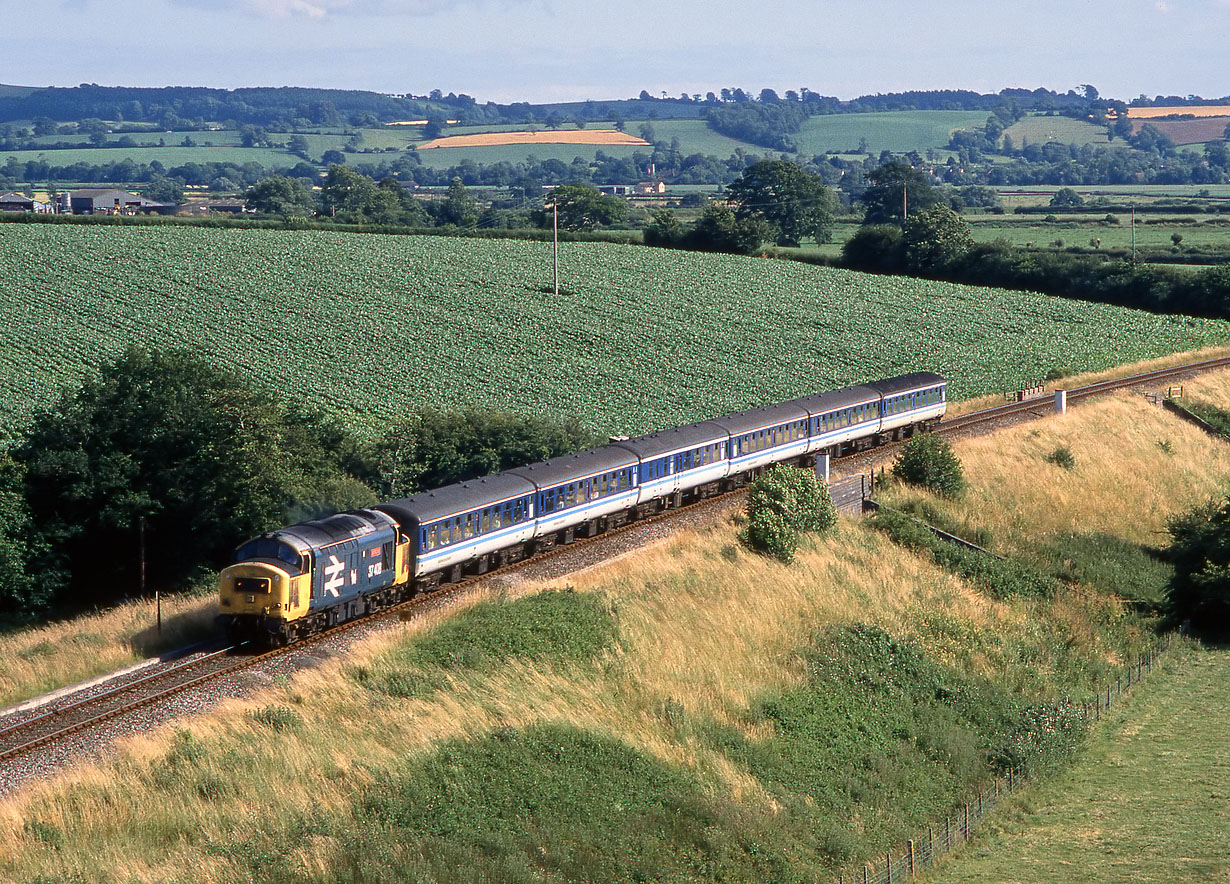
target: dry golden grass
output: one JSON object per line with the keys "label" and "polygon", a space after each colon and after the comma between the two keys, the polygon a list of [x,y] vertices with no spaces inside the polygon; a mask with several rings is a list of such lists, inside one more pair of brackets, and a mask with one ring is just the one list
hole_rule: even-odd
{"label": "dry golden grass", "polygon": [[1230,117],[1230,106],[1157,106],[1153,107],[1128,107],[1128,119],[1151,119],[1174,115],[1189,115],[1197,117]]}
{"label": "dry golden grass", "polygon": [[1182,385],[1183,398],[1178,401],[1181,405],[1185,399],[1191,399],[1208,402],[1224,409],[1230,409],[1230,371],[1203,374],[1193,379],[1186,380]]}
{"label": "dry golden grass", "polygon": [[[988,529],[1010,546],[1054,534],[1069,532],[1112,532],[1130,541],[1156,546],[1170,517],[1217,493],[1230,471],[1230,447],[1133,393],[1121,392],[1055,417],[1017,427],[1013,433],[969,439],[955,446],[973,486],[961,506],[971,524]],[[1044,460],[1059,447],[1069,448],[1076,462],[1070,471]]]}
{"label": "dry golden grass", "polygon": [[[1230,344],[1190,351],[1129,364],[1098,372],[1089,372],[1046,382],[1045,387],[1049,394],[1056,389],[1072,389],[1090,384],[1199,361],[1230,355]],[[952,416],[968,413],[1004,404],[1003,395],[993,394],[972,399],[949,403],[948,414]]]}
{"label": "dry golden grass", "polygon": [[[774,806],[756,780],[718,753],[674,736],[662,718],[663,703],[673,700],[693,712],[737,724],[752,697],[765,690],[793,685],[801,676],[794,648],[823,623],[860,620],[906,633],[919,607],[988,622],[1019,615],[987,602],[964,585],[851,523],[801,554],[797,565],[789,568],[743,552],[734,552],[736,525],[727,524],[704,534],[684,534],[607,567],[596,568],[573,581],[578,589],[600,593],[616,606],[625,645],[592,674],[566,677],[549,669],[513,664],[495,676],[457,677],[447,692],[422,700],[393,700],[367,691],[346,676],[346,668],[381,654],[397,636],[372,639],[351,657],[297,675],[290,685],[272,687],[253,699],[229,702],[214,715],[191,722],[187,729],[210,751],[204,766],[229,784],[223,801],[194,797],[190,786],[172,796],[156,782],[177,737],[166,732],[129,741],[113,762],[81,768],[0,805],[0,875],[36,869],[68,874],[87,861],[95,868],[122,869],[137,881],[226,881],[235,870],[216,855],[201,863],[200,838],[229,843],[254,819],[346,806],[365,777],[362,765],[384,766],[409,753],[425,753],[441,740],[480,733],[493,727],[557,720],[610,734],[654,755],[693,768],[717,789],[755,805]],[[303,719],[302,725],[273,737],[245,713],[270,704],[290,705]],[[53,850],[24,828],[30,818],[64,833],[66,847]],[[326,862],[328,844],[305,847],[301,859],[304,874]],[[526,582],[509,595],[540,591],[545,585]],[[405,625],[408,632],[430,627],[430,621]],[[154,849],[155,836],[168,844]]]}
{"label": "dry golden grass", "polygon": [[417,150],[457,147],[563,144],[586,145],[626,145],[645,146],[649,143],[641,138],[611,129],[586,129],[580,130],[526,131],[495,132],[467,135],[447,136],[422,143],[417,146]]}
{"label": "dry golden grass", "polygon": [[0,658],[5,661],[0,673],[0,709],[23,700],[126,667],[163,651],[181,646],[210,626],[216,611],[216,599],[211,591],[207,594],[167,596],[162,600],[163,631],[160,637],[155,628],[155,609],[153,600],[134,601],[100,612],[0,636]]}
{"label": "dry golden grass", "polygon": [[[569,578],[568,584],[606,599],[620,620],[621,645],[594,669],[562,671],[516,663],[494,675],[458,674],[447,692],[415,700],[394,699],[365,689],[346,675],[348,667],[371,662],[404,636],[396,633],[371,639],[344,661],[332,661],[184,725],[204,751],[192,776],[225,784],[221,798],[202,797],[200,784],[159,785],[178,737],[168,731],[128,741],[111,762],[85,766],[0,803],[0,879],[31,877],[34,873],[117,877],[145,882],[244,880],[241,862],[201,849],[205,839],[228,845],[269,819],[284,820],[317,808],[342,812],[371,782],[371,771],[428,752],[442,740],[550,720],[600,731],[697,772],[715,793],[737,795],[750,805],[773,809],[773,800],[744,769],[692,738],[678,736],[662,714],[667,704],[756,733],[745,713],[756,696],[795,685],[804,677],[796,651],[810,632],[830,623],[867,622],[926,641],[932,653],[968,659],[987,670],[1002,668],[1003,636],[1028,634],[1037,625],[1030,601],[992,602],[963,583],[855,523],[843,522],[832,536],[806,544],[791,567],[742,551],[734,518],[703,532],[689,532]],[[1121,394],[1056,417],[957,446],[972,485],[961,515],[1018,544],[1044,532],[1103,529],[1150,542],[1168,512],[1215,489],[1230,465],[1230,449],[1138,397]],[[1073,593],[1054,608],[1074,641],[1097,647],[1092,624],[1115,607],[1096,596]],[[326,838],[295,845],[294,859],[304,880],[326,875],[335,848]],[[250,711],[274,704],[294,709],[302,723],[276,734],[252,719]],[[1070,473],[1040,459],[1057,445],[1070,446],[1078,463]],[[1230,401],[1230,374],[1200,379],[1201,392]],[[511,581],[504,594],[514,597],[562,584]],[[31,820],[63,834],[58,849],[40,838]],[[429,627],[448,612],[404,625],[406,635]],[[942,619],[946,632],[925,628]]]}

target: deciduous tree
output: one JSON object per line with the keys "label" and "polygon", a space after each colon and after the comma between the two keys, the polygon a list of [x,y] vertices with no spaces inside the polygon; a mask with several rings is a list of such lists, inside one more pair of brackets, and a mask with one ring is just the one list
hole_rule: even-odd
{"label": "deciduous tree", "polygon": [[772,238],[780,245],[798,245],[807,237],[822,243],[830,237],[835,198],[819,176],[809,172],[797,164],[781,160],[763,160],[746,167],[742,176],[728,187],[729,200],[736,205],[736,217],[742,220],[754,217],[762,218],[772,230]]}

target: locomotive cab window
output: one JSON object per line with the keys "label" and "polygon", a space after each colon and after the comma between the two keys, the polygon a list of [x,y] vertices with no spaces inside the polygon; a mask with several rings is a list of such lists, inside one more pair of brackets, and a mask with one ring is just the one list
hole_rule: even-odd
{"label": "locomotive cab window", "polygon": [[287,544],[272,538],[258,538],[245,544],[238,549],[235,555],[235,561],[240,562],[256,558],[275,559],[297,568],[301,571],[305,570],[303,559],[298,552]]}

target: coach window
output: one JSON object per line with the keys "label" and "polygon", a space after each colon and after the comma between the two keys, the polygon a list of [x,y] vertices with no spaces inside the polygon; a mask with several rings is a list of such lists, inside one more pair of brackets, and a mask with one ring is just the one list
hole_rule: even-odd
{"label": "coach window", "polygon": [[482,523],[481,532],[486,533],[491,531],[492,525],[492,515],[490,509],[484,509],[482,516]]}
{"label": "coach window", "polygon": [[434,550],[437,546],[439,542],[439,529],[437,525],[432,525],[427,531],[427,535],[426,548],[429,550]]}

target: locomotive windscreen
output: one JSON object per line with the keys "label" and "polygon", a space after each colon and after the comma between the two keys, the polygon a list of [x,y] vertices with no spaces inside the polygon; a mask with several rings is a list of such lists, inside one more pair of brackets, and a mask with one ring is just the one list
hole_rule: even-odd
{"label": "locomotive windscreen", "polygon": [[300,568],[300,556],[297,550],[280,541],[269,538],[257,538],[240,547],[236,552],[235,561],[240,562],[255,559],[274,559],[279,560],[296,568]]}

